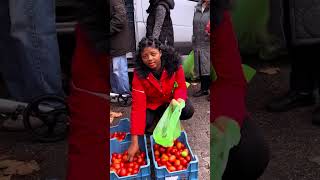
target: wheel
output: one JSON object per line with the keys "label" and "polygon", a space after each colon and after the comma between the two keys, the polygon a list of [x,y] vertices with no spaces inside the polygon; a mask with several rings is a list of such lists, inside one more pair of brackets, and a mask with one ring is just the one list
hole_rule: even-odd
{"label": "wheel", "polygon": [[[69,122],[68,109],[64,99],[58,96],[54,95],[45,95],[34,99],[31,103],[29,103],[24,112],[23,117],[24,125],[28,131],[32,134],[33,138],[41,142],[54,142],[62,140],[66,138],[68,134],[69,128]],[[52,109],[52,105],[56,105],[57,107]],[[49,103],[51,106],[48,106]]]}
{"label": "wheel", "polygon": [[118,101],[119,105],[123,107],[127,107],[131,105],[132,103],[132,99],[131,95],[127,94],[123,95],[124,94],[119,94],[117,101]]}

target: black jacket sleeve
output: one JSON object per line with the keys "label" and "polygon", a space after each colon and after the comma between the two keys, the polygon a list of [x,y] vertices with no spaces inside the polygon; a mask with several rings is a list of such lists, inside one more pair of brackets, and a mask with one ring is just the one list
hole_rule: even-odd
{"label": "black jacket sleeve", "polygon": [[111,19],[110,14],[110,0],[78,0],[79,4],[79,8],[78,6],[79,12],[78,19],[79,23],[86,31],[89,37],[93,42],[97,50],[103,52],[109,52],[110,48],[109,44],[110,34],[110,23]]}
{"label": "black jacket sleeve", "polygon": [[121,31],[125,26],[127,22],[126,19],[126,9],[124,3],[118,2],[123,0],[110,0],[110,11],[111,15],[110,28],[110,34],[112,35]]}

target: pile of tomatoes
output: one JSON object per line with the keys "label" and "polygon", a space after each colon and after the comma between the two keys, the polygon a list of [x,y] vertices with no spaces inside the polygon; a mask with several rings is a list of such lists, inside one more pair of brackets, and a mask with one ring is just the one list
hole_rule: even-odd
{"label": "pile of tomatoes", "polygon": [[153,148],[154,150],[154,156],[157,163],[159,167],[164,166],[168,169],[169,172],[178,171],[187,169],[188,165],[191,160],[191,157],[188,150],[185,145],[181,142],[177,140],[176,139],[173,146],[171,147],[164,147],[158,144],[154,144]]}
{"label": "pile of tomatoes", "polygon": [[116,173],[117,175],[121,177],[133,175],[137,174],[139,171],[141,166],[146,165],[146,156],[145,152],[140,151],[134,156],[133,161],[129,162],[128,159],[128,151],[123,152],[125,153],[113,153],[111,159],[110,172],[112,171]]}
{"label": "pile of tomatoes", "polygon": [[123,141],[124,140],[126,136],[126,132],[115,132],[111,134],[110,135],[110,139],[115,138],[119,141]]}

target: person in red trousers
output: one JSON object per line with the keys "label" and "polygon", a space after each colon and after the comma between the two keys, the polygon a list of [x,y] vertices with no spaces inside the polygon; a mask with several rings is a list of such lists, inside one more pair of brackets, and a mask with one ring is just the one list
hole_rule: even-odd
{"label": "person in red trousers", "polygon": [[211,62],[216,72],[217,78],[212,84],[211,89],[211,116],[210,114],[211,126],[211,179],[218,180],[243,180],[257,180],[263,173],[269,162],[269,150],[258,127],[256,126],[254,121],[249,117],[245,106],[246,83],[241,64],[241,59],[234,30],[233,29],[231,18],[229,11],[230,4],[229,0],[218,0],[212,2],[211,7],[211,58]]}
{"label": "person in red trousers", "polygon": [[110,22],[109,13],[109,1],[84,1],[83,7],[81,13],[83,15],[80,19],[75,31],[76,37],[76,45],[72,62],[72,74],[70,90],[70,94],[68,98],[68,102],[70,113],[70,133],[69,140],[67,180],[106,180],[109,176],[109,172],[107,169],[109,163],[108,158],[109,151],[108,142],[109,103],[108,99],[109,89],[109,69],[110,57],[108,56],[109,46],[109,31],[108,22]]}

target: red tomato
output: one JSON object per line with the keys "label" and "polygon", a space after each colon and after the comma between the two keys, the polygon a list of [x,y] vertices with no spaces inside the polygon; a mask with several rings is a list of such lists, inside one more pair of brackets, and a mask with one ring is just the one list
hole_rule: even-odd
{"label": "red tomato", "polygon": [[124,168],[122,168],[119,174],[119,176],[126,176],[127,174],[127,170]]}
{"label": "red tomato", "polygon": [[139,165],[136,163],[134,163],[133,169],[139,169]]}
{"label": "red tomato", "polygon": [[175,153],[176,158],[177,157],[180,157],[181,155],[180,151],[177,150]]}
{"label": "red tomato", "polygon": [[118,159],[122,159],[122,154],[117,154],[116,158]]}
{"label": "red tomato", "polygon": [[125,165],[122,161],[120,164],[121,169],[122,168],[126,167],[125,166]]}
{"label": "red tomato", "polygon": [[154,149],[157,150],[159,149],[159,145],[158,144],[154,144]]}
{"label": "red tomato", "polygon": [[132,174],[136,174],[140,171],[138,169],[134,169],[132,173]]}
{"label": "red tomato", "polygon": [[186,166],[188,163],[186,159],[183,159],[180,161],[181,165]]}
{"label": "red tomato", "polygon": [[182,149],[182,145],[184,145],[180,142],[177,142],[176,146],[178,150]]}
{"label": "red tomato", "polygon": [[154,153],[155,157],[160,156],[160,152],[157,150],[155,150]]}
{"label": "red tomato", "polygon": [[115,167],[113,168],[117,170],[121,168],[120,163],[113,163],[112,166]]}
{"label": "red tomato", "polygon": [[176,145],[178,141],[177,138],[174,142],[174,145]]}
{"label": "red tomato", "polygon": [[171,155],[169,158],[169,162],[173,163],[174,161],[175,163],[176,157],[175,155]]}
{"label": "red tomato", "polygon": [[188,157],[187,155],[185,159],[188,161],[186,162],[189,162],[191,161],[191,158],[189,154]]}
{"label": "red tomato", "polygon": [[117,159],[116,157],[112,157],[111,162],[113,163],[118,160]]}
{"label": "red tomato", "polygon": [[164,158],[168,160],[169,158],[169,156],[165,154],[163,154],[162,153],[161,158]]}
{"label": "red tomato", "polygon": [[181,149],[185,149],[185,145],[181,143],[182,145],[181,144]]}
{"label": "red tomato", "polygon": [[128,155],[124,154],[122,157],[122,160],[126,162],[128,159]]}
{"label": "red tomato", "polygon": [[164,147],[160,147],[159,149],[160,153],[165,153],[166,149]]}
{"label": "red tomato", "polygon": [[171,154],[174,154],[178,151],[176,147],[173,147],[171,151]]}
{"label": "red tomato", "polygon": [[165,158],[161,158],[161,164],[167,164],[165,163],[169,160]]}
{"label": "red tomato", "polygon": [[125,135],[121,135],[120,138],[121,141],[125,139]]}
{"label": "red tomato", "polygon": [[116,172],[116,169],[114,167],[110,167],[110,173],[111,171]]}
{"label": "red tomato", "polygon": [[175,160],[174,162],[174,166],[176,166],[176,167],[181,165],[180,160]]}
{"label": "red tomato", "polygon": [[135,163],[132,162],[128,163],[128,167],[131,168],[135,167],[134,166],[134,164]]}
{"label": "red tomato", "polygon": [[171,172],[176,171],[176,168],[173,166],[171,166],[167,169]]}
{"label": "red tomato", "polygon": [[144,159],[146,155],[145,152],[141,152],[140,155],[143,159]]}
{"label": "red tomato", "polygon": [[127,171],[131,173],[133,172],[133,168],[129,167],[128,169],[127,167]]}
{"label": "red tomato", "polygon": [[176,168],[178,171],[183,170],[183,166],[181,165],[177,166]]}
{"label": "red tomato", "polygon": [[144,160],[140,157],[139,156],[136,162],[139,164],[141,164],[143,161]]}

